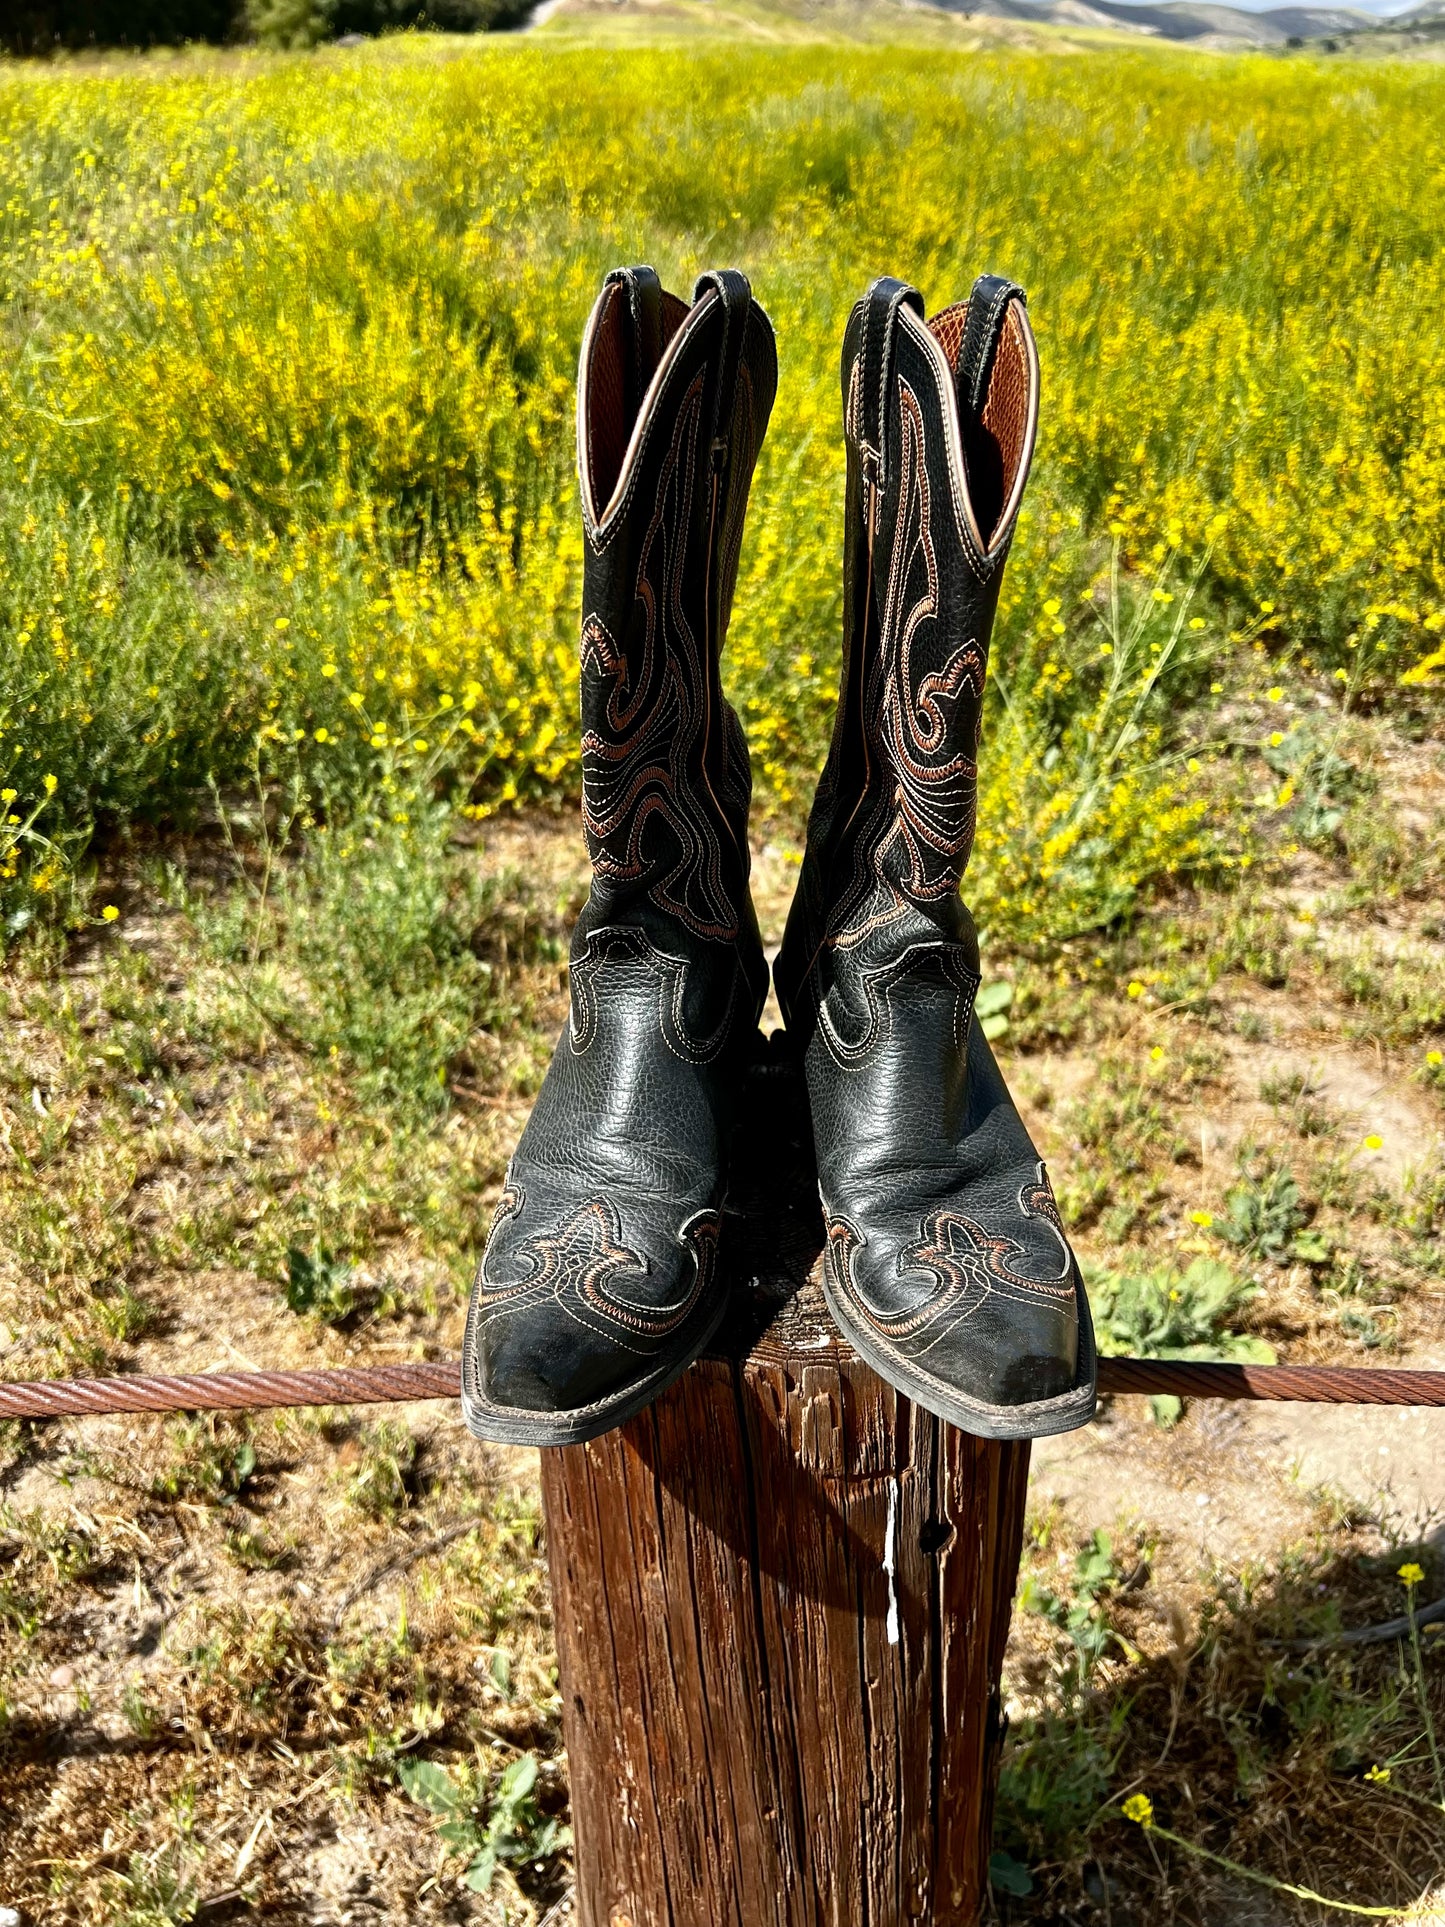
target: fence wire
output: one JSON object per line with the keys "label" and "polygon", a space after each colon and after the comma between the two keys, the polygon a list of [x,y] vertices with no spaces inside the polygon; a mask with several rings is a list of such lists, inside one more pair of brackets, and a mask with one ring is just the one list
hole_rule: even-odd
{"label": "fence wire", "polygon": [[[348,1405],[454,1399],[460,1396],[460,1362],[451,1360],[362,1367],[282,1371],[248,1371],[167,1376],[141,1375],[0,1383],[0,1418],[35,1420],[74,1416]],[[1100,1394],[1175,1395],[1184,1398],[1314,1402],[1348,1405],[1445,1406],[1445,1371],[1318,1366],[1276,1366],[1113,1357],[1099,1360]]]}

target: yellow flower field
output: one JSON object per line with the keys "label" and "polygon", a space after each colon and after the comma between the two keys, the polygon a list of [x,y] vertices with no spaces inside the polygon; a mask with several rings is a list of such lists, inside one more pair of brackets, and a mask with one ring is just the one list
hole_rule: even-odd
{"label": "yellow flower field", "polygon": [[[6,903],[52,890],[96,823],[179,816],[262,758],[331,801],[418,774],[479,809],[575,786],[575,637],[580,566],[570,404],[580,330],[601,273],[619,258],[651,258],[677,288],[710,262],[742,263],[779,328],[782,388],[759,474],[726,672],[747,724],[763,806],[797,820],[823,753],[837,678],[841,453],[836,361],[847,308],[876,271],[902,272],[940,306],[992,268],[1027,284],[1046,377],[1041,453],[1001,612],[981,845],[970,887],[988,921],[1022,933],[1088,927],[1158,875],[1241,857],[1244,825],[1182,702],[1285,675],[1429,702],[1445,626],[1444,77],[1428,66],[1187,57],[1152,49],[1091,56],[818,45],[605,48],[532,41],[392,41],[349,52],[0,68],[0,781],[14,794],[0,841]],[[1121,679],[1105,619],[1114,556],[1125,627],[1141,616]]]}

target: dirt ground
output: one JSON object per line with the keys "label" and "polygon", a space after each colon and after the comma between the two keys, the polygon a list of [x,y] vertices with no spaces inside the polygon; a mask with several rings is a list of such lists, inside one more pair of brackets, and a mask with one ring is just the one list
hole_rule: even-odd
{"label": "dirt ground", "polygon": [[[224,1420],[100,1420],[0,1431],[0,1901],[26,1921],[549,1922],[568,1919],[566,1850],[505,1867],[487,1894],[458,1884],[465,1864],[399,1779],[407,1761],[440,1759],[484,1821],[503,1767],[529,1754],[540,1763],[528,1838],[540,1844],[567,1804],[534,1458],[474,1445],[446,1406]],[[333,1067],[310,1063],[254,1019],[180,914],[135,885],[119,945],[77,945],[41,983],[12,976],[3,1083],[6,1251],[0,1258],[0,1369],[8,1378],[105,1367],[167,1371],[454,1356],[478,1241],[566,998],[556,945],[516,964],[517,1038],[482,1053],[433,1127],[383,1132]],[[1218,1255],[1256,1280],[1233,1324],[1290,1359],[1445,1365],[1445,1272],[1431,1187],[1445,1167],[1445,1086],[1426,1061],[1443,1028],[1421,1005],[1439,990],[1429,895],[1362,904],[1308,856],[1240,907],[1182,899],[1127,936],[1081,945],[1050,966],[1000,959],[1015,994],[999,1058],[1055,1175],[1087,1275]],[[1131,1706],[1170,1733],[1151,1785],[1182,1834],[1197,1826],[1245,1862],[1343,1897],[1400,1896],[1398,1919],[1445,1878],[1445,1846],[1421,1746],[1367,1785],[1369,1748],[1414,1702],[1371,1661],[1330,1675],[1330,1717],[1247,1771],[1217,1740],[1226,1679],[1239,1679],[1237,1711],[1291,1703],[1263,1657],[1280,1626],[1372,1624],[1399,1609],[1395,1564],[1423,1561],[1429,1599],[1445,1590],[1445,1451],[1440,1414],[1202,1403],[1161,1427],[1144,1401],[1117,1399],[1090,1429],[1035,1448],[1025,1592],[1007,1679],[1015,1728],[1040,1745],[1080,1641],[1069,1603],[1101,1630],[1078,1730]],[[1112,1818],[1088,1851],[1033,1849],[1033,1897],[995,1898],[1000,1920],[1265,1923],[1321,1919],[1317,1909],[1170,1850]],[[527,895],[538,927],[564,935],[586,874],[572,821],[549,816],[483,825],[469,859]],[[1229,1194],[1263,1158],[1292,1171],[1315,1243],[1264,1257],[1223,1240]],[[798,869],[796,848],[768,841],[755,852],[755,893],[766,937],[775,946]],[[355,1301],[298,1316],[280,1285],[299,1247]],[[1105,1581],[1079,1578],[1099,1531],[1110,1545]],[[1217,1630],[1253,1610],[1246,1662]],[[1123,1799],[1133,1757],[1121,1740],[1109,1797]],[[1054,1839],[1046,1802],[1018,1838]]]}

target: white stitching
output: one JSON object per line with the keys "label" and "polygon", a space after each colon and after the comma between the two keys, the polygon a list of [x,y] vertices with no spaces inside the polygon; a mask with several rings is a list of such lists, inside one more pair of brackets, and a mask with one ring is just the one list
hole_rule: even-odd
{"label": "white stitching", "polygon": [[[741,970],[735,954],[732,959],[732,976],[724,1015],[710,1037],[698,1041],[689,1036],[683,1009],[689,961],[658,950],[646,933],[627,925],[612,925],[588,932],[586,955],[571,967],[572,1008],[569,1012],[569,1037],[575,1057],[585,1055],[595,1039],[599,1015],[604,996],[591,981],[605,960],[601,944],[621,942],[652,975],[660,994],[659,1027],[665,1046],[681,1061],[696,1065],[712,1062],[721,1054],[733,1024]],[[667,994],[671,986],[671,1020],[678,1044],[669,1036]],[[576,1003],[584,1005],[581,1023],[575,1020]]]}
{"label": "white stitching", "polygon": [[818,1014],[828,1048],[838,1068],[846,1071],[863,1066],[885,1035],[882,1026],[886,1004],[890,1031],[892,1019],[891,995],[896,985],[923,963],[936,961],[954,984],[953,1027],[955,1046],[959,1047],[959,1002],[965,1002],[970,1016],[981,978],[962,960],[960,944],[921,942],[908,945],[898,957],[878,966],[866,967],[858,972],[869,1011],[868,1027],[861,1042],[851,1045],[839,1034],[828,1006],[828,995],[820,999]]}
{"label": "white stitching", "polygon": [[1029,408],[1024,443],[1015,480],[991,545],[984,547],[968,491],[962,444],[962,436],[953,377],[940,342],[910,308],[904,310],[903,320],[931,363],[943,415],[947,445],[945,456],[958,533],[976,573],[984,583],[1000,568],[1009,548],[1031,465],[1037,427],[1039,388],[1037,353],[1026,317],[1023,326],[1029,366]]}

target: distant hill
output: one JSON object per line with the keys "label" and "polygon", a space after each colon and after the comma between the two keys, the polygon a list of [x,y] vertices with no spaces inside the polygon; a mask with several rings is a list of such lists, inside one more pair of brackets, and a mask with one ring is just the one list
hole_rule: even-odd
{"label": "distant hill", "polygon": [[1392,29],[1445,17],[1445,0],[1433,0],[1387,22],[1353,8],[1295,5],[1254,12],[1207,0],[1155,0],[1155,4],[1123,4],[1121,0],[925,0],[950,12],[1062,26],[1124,29],[1158,39],[1207,46],[1270,46],[1356,34],[1384,27]]}

